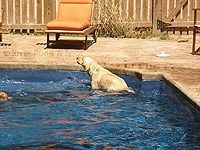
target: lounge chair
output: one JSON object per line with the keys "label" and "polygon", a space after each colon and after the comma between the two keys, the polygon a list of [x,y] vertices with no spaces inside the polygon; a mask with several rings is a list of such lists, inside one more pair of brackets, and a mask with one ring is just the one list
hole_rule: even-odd
{"label": "lounge chair", "polygon": [[[83,48],[86,50],[88,47],[88,35],[92,33],[93,37],[93,41],[95,44],[97,39],[96,34],[96,29],[95,25],[92,24],[92,18],[93,8],[94,4],[92,0],[60,0],[59,2],[57,18],[47,24],[47,30],[44,31],[47,35],[47,47],[50,47],[50,43],[54,43],[58,41],[60,36],[60,34],[80,34],[85,36],[85,40],[83,42]],[[55,40],[50,40],[50,34],[55,34]]]}
{"label": "lounge chair", "polygon": [[192,52],[193,56],[194,55],[198,53],[200,49],[200,47],[196,49],[196,34],[199,32],[200,28],[200,24],[197,24],[197,11],[200,10],[200,8],[196,8],[192,10],[194,10],[194,18],[193,33],[193,37]]}

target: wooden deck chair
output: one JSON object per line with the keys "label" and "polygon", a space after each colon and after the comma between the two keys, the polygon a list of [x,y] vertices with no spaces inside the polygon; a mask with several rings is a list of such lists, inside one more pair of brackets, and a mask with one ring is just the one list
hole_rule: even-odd
{"label": "wooden deck chair", "polygon": [[[83,43],[83,46],[85,50],[88,48],[88,43],[87,39],[88,35],[92,33],[93,37],[93,41],[95,44],[97,39],[96,34],[96,29],[95,25],[92,24],[92,17],[94,4],[92,0],[59,0],[59,2],[57,18],[47,24],[47,30],[44,31],[47,35],[47,47],[50,47],[50,43],[54,43],[58,41],[60,36],[60,34],[80,34],[85,36],[85,39]],[[50,34],[55,34],[55,40],[50,40]]]}
{"label": "wooden deck chair", "polygon": [[197,24],[197,11],[200,10],[200,8],[196,8],[192,10],[194,10],[194,18],[193,33],[193,40],[192,49],[192,53],[193,55],[197,54],[200,50],[200,47],[196,49],[196,34],[199,32],[200,28],[200,24]]}

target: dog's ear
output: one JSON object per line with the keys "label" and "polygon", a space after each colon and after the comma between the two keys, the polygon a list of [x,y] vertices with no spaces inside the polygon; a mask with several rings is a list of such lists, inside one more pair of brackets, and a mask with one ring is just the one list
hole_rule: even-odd
{"label": "dog's ear", "polygon": [[96,71],[96,66],[95,65],[91,65],[90,68],[90,70],[92,73]]}
{"label": "dog's ear", "polygon": [[88,70],[90,75],[93,75],[96,71],[96,69],[94,65],[90,65],[89,69]]}
{"label": "dog's ear", "polygon": [[89,74],[92,75],[100,70],[101,70],[99,66],[98,67],[97,63],[94,63],[90,65],[89,70]]}
{"label": "dog's ear", "polygon": [[84,68],[86,72],[90,69],[90,66],[88,65],[84,65]]}

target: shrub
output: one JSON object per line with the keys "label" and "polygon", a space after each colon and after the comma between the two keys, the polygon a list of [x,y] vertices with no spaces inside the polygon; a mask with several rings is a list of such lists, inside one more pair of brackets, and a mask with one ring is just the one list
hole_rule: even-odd
{"label": "shrub", "polygon": [[[104,12],[99,14],[99,24],[98,28],[100,36],[106,36],[115,38],[119,37],[126,38],[137,38],[146,39],[155,38],[163,40],[165,40],[169,37],[168,36],[166,33],[162,33],[158,34],[153,33],[151,28],[135,27],[133,25],[134,20],[132,18],[128,18],[124,17],[120,14],[119,3],[114,5],[115,6],[110,7],[108,6],[111,6],[111,1],[109,1],[107,6],[105,3],[100,3],[100,5],[97,9],[101,9],[100,12]],[[122,3],[122,8],[125,7]]]}
{"label": "shrub", "polygon": [[117,4],[113,7],[111,8],[105,5],[106,4],[100,4],[102,5],[98,8],[104,11],[101,12],[105,12],[100,14],[100,24],[98,28],[100,32],[100,35],[104,36],[115,37],[132,37],[133,29],[134,29],[132,25],[132,19],[128,18],[127,19],[123,18],[120,14],[119,8],[119,4]]}

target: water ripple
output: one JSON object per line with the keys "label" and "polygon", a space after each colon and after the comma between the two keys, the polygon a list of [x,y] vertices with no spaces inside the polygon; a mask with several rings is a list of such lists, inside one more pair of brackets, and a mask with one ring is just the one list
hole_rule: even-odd
{"label": "water ripple", "polygon": [[90,80],[86,73],[78,72],[56,71],[13,71],[5,70],[0,72],[0,88],[8,92],[13,98],[10,102],[0,102],[0,149],[66,149],[177,149],[175,148],[185,149],[200,148],[200,117],[199,112],[187,103],[184,98],[168,85],[160,81],[140,81],[132,77],[122,76],[132,88],[138,92],[135,94],[129,94],[125,93],[119,94],[111,94],[100,91],[92,91],[90,85]]}

